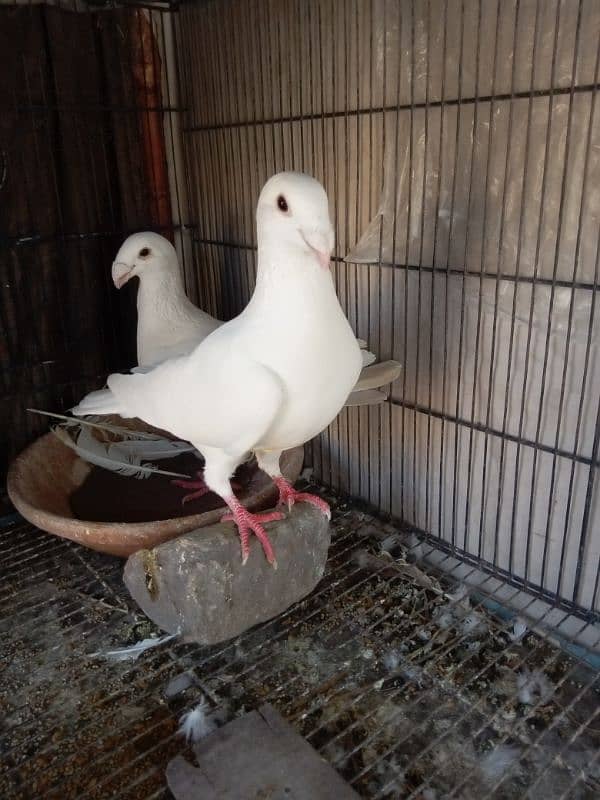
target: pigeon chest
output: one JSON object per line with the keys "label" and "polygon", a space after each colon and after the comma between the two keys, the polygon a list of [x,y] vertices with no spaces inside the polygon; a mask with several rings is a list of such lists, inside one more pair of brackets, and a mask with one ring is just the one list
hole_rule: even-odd
{"label": "pigeon chest", "polygon": [[269,366],[281,379],[284,389],[284,400],[280,411],[261,444],[267,449],[286,449],[302,444],[312,438],[329,425],[342,408],[358,377],[361,367],[361,357],[359,348],[353,333],[345,318],[340,314],[340,319],[328,326],[325,336],[322,331],[312,330],[299,337],[289,337],[286,348],[277,348],[271,355]]}

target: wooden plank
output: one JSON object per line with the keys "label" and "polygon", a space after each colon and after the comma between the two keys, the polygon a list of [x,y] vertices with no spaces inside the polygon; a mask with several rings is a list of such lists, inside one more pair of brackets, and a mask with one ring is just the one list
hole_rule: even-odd
{"label": "wooden plank", "polygon": [[199,768],[194,768],[180,756],[172,760],[167,767],[167,784],[177,800],[195,800],[201,796],[204,800],[256,800],[267,797],[271,800],[357,800],[358,796],[354,791],[281,716],[271,705],[266,705],[229,723],[215,732],[194,747]]}

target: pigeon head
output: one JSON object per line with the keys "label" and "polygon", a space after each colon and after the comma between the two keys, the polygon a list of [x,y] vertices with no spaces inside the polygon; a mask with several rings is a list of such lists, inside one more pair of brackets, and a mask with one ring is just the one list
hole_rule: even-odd
{"label": "pigeon head", "polygon": [[264,186],[260,195],[257,208],[257,227],[259,248],[268,242],[283,248],[288,252],[297,252],[309,256],[324,269],[328,268],[334,243],[334,233],[329,214],[328,199],[323,187],[318,181],[306,174],[293,172],[282,172],[271,177]]}
{"label": "pigeon head", "polygon": [[174,247],[167,239],[153,232],[141,232],[128,237],[119,250],[112,265],[111,275],[115,286],[118,290],[133,277],[137,276],[142,280],[144,275],[150,273],[164,273],[177,272],[178,268],[177,255]]}

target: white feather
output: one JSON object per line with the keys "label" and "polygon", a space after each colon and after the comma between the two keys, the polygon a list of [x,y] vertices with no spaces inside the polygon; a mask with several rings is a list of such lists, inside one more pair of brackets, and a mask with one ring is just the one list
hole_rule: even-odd
{"label": "white feather", "polygon": [[131,660],[135,660],[145,651],[156,647],[174,638],[179,634],[169,634],[156,638],[147,638],[127,647],[104,652],[96,652],[89,655],[90,658],[104,658],[117,661]]}
{"label": "white feather", "polygon": [[377,358],[375,354],[365,349],[361,349],[361,355],[363,368],[367,367],[375,362]]}
{"label": "white feather", "polygon": [[98,429],[109,433],[113,433],[127,439],[142,439],[152,441],[158,441],[163,440],[163,437],[145,432],[103,422],[98,422],[96,416],[90,416],[85,419],[75,418],[65,415],[27,407],[26,411],[61,420],[64,422],[66,427],[78,426],[85,426]]}
{"label": "white feather", "polygon": [[518,760],[522,752],[521,748],[504,744],[501,744],[488,752],[482,759],[480,766],[482,772],[487,780],[493,783],[513,768],[513,764]]}
{"label": "white feather", "polygon": [[106,443],[98,441],[87,428],[82,428],[73,440],[67,430],[62,428],[54,428],[53,432],[64,444],[76,452],[78,456],[87,462],[122,475],[146,480],[152,474],[160,474],[175,477],[190,477],[182,474],[158,469],[149,463],[142,466],[140,456],[134,452],[125,453],[121,448],[127,443]]}
{"label": "white feather", "polygon": [[544,673],[539,670],[530,671],[526,668],[517,675],[518,698],[521,703],[527,705],[546,704],[550,699],[554,692],[554,687]]}
{"label": "white feather", "polygon": [[528,628],[526,623],[520,618],[517,618],[514,622],[512,632],[508,633],[509,637],[513,642],[520,641],[527,632]]}
{"label": "white feather", "polygon": [[178,732],[180,735],[184,736],[187,742],[195,743],[208,735],[218,728],[217,724],[213,718],[209,714],[209,706],[205,699],[201,699],[195,708],[182,715]]}
{"label": "white feather", "polygon": [[147,440],[136,440],[130,439],[125,441],[114,443],[111,454],[121,460],[137,459],[141,462],[171,458],[184,454],[192,452],[197,452],[191,443],[179,440],[159,439],[151,441]]}

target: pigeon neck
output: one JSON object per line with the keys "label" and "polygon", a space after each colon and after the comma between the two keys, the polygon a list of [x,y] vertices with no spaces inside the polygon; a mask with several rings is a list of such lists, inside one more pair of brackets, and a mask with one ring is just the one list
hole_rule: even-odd
{"label": "pigeon neck", "polygon": [[272,305],[286,299],[304,300],[317,298],[323,301],[333,298],[337,299],[330,270],[322,268],[315,259],[314,263],[311,255],[302,250],[282,252],[281,246],[276,243],[259,243],[258,254],[258,267],[255,290],[251,302],[260,304],[267,303]]}
{"label": "pigeon neck", "polygon": [[183,285],[182,279],[178,269],[174,270],[164,271],[147,272],[140,281],[140,285],[138,293],[138,309],[142,304],[146,307],[159,305],[166,300],[170,306],[174,301],[178,301],[183,298],[187,299]]}

